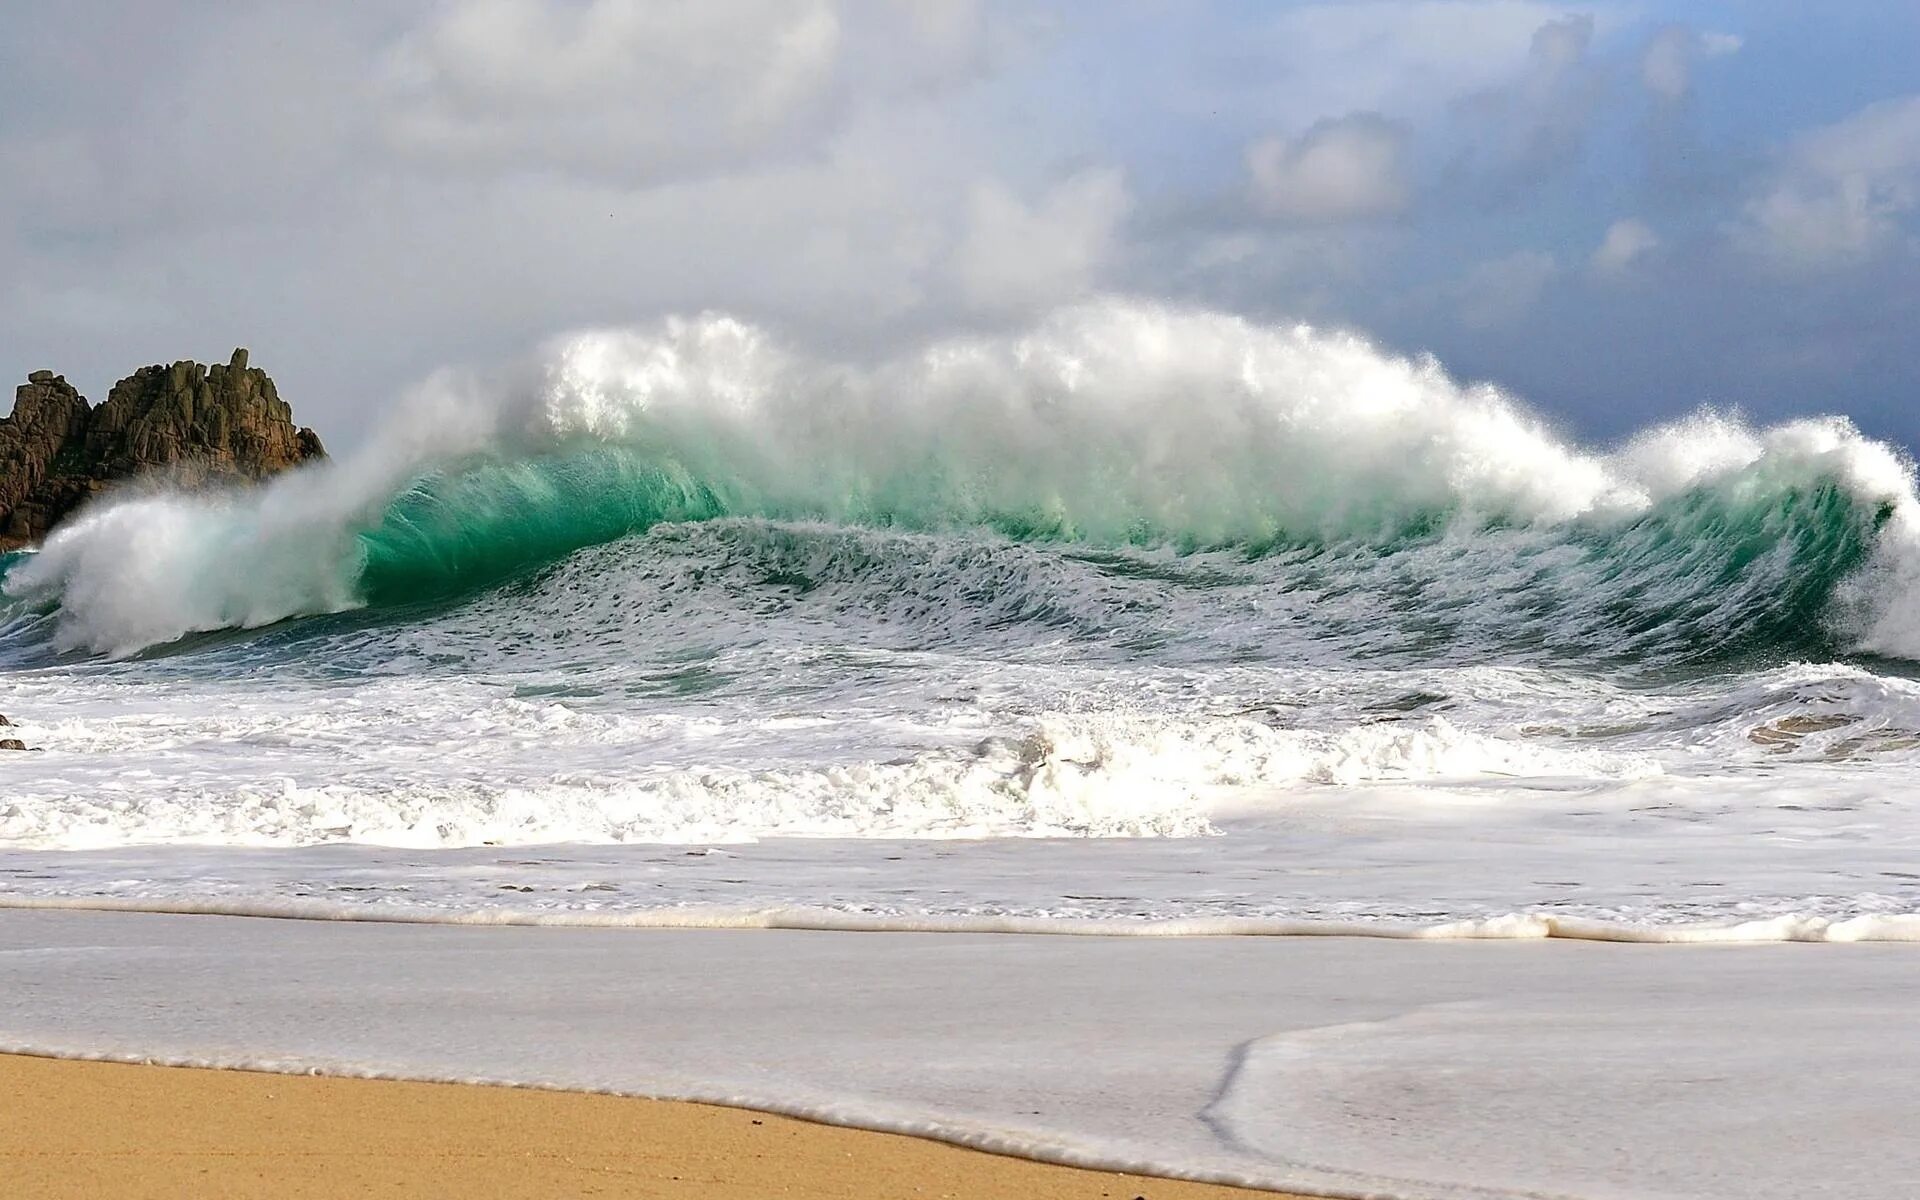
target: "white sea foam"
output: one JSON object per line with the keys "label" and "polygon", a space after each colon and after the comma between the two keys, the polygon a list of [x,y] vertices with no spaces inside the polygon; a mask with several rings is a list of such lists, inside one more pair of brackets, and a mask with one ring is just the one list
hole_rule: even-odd
{"label": "white sea foam", "polygon": [[533,910],[504,905],[458,910],[313,899],[120,898],[97,896],[37,896],[0,894],[0,909],[150,913],[426,925],[661,930],[802,930],[847,932],[1175,938],[1208,937],[1348,937],[1400,940],[1562,940],[1663,945],[1898,942],[1920,942],[1920,912],[1859,915],[1840,919],[1796,912],[1755,920],[1658,924],[1571,917],[1539,912],[1518,912],[1477,919],[1420,923],[1404,920],[1346,920],[1275,917],[1183,917],[1119,918],[1028,916],[1000,914],[897,914],[810,907],[761,908],[675,907],[616,910]]}
{"label": "white sea foam", "polygon": [[[563,570],[534,593],[502,594],[459,618],[272,646],[244,640],[216,653],[11,673],[5,702],[34,753],[10,758],[0,803],[0,895],[227,912],[318,910],[437,919],[626,923],[763,920],[762,913],[830,912],[838,923],[965,930],[1119,920],[1168,932],[1435,927],[1512,936],[1881,937],[1920,906],[1912,796],[1920,793],[1920,684],[1853,666],[1801,664],[1650,688],[1547,667],[1314,664],[1220,664],[1211,645],[1134,660],[1133,631],[1063,662],[1063,644],[938,620],[942,639],[980,648],[959,653],[886,647],[925,631],[908,591],[879,613],[829,595],[790,619],[753,606],[741,619],[761,641],[704,658],[693,647],[738,640],[722,606],[635,662],[620,593],[600,611],[569,600],[577,579]],[[1212,622],[1229,648],[1260,635],[1229,620]],[[1128,603],[1123,589],[1082,612]],[[575,622],[541,636],[562,612]]]}
{"label": "white sea foam", "polygon": [[[897,761],[752,771],[722,766],[661,770],[635,779],[620,750],[663,737],[699,742],[719,731],[708,723],[576,715],[563,707],[508,700],[493,704],[498,731],[465,730],[456,744],[443,742],[444,727],[428,727],[424,739],[359,747],[371,706],[363,699],[325,711],[260,711],[199,720],[30,727],[47,744],[43,757],[14,776],[12,794],[0,804],[0,841],[14,846],[76,849],[159,843],[290,846],[336,841],[405,846],[531,845],[560,842],[727,842],[769,836],[908,838],[1191,836],[1211,833],[1211,794],[1220,789],[1505,777],[1613,780],[1655,777],[1662,771],[1653,757],[1537,745],[1462,731],[1444,719],[1319,731],[1284,730],[1247,718],[1170,722],[1116,716],[1044,717],[1022,732]],[[456,699],[403,686],[387,688],[394,723],[466,714]],[[262,749],[252,766],[205,760],[201,733]],[[290,759],[272,749],[300,743],[336,751]],[[556,775],[540,768],[564,753],[570,766]]]}

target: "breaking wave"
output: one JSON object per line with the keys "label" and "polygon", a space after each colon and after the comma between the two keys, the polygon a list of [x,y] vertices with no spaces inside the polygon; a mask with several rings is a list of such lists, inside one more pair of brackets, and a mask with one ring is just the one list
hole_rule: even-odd
{"label": "breaking wave", "polygon": [[[1659,662],[1731,654],[1920,656],[1920,610],[1907,598],[1920,574],[1920,510],[1908,461],[1834,417],[1760,428],[1708,411],[1601,452],[1570,444],[1518,401],[1490,386],[1456,384],[1434,360],[1390,356],[1359,337],[1120,300],[1061,311],[1019,336],[946,340],[897,360],[859,366],[806,357],[732,317],[673,318],[647,330],[584,333],[555,342],[537,361],[487,376],[442,374],[413,392],[362,452],[239,493],[129,495],[93,508],[7,570],[7,596],[47,617],[59,648],[124,656],[192,634],[367,607],[388,611],[473,595],[635,533],[717,521],[764,563],[760,579],[859,590],[861,573],[888,597],[903,587],[895,554],[926,556],[915,536],[961,534],[991,578],[951,570],[920,578],[942,606],[1007,605],[1007,553],[980,545],[1047,547],[1122,571],[1241,570],[1263,588],[1318,597],[1329,630],[1354,644],[1428,648],[1467,636],[1477,644]],[[1038,594],[1018,610],[1058,620],[1062,597]],[[632,566],[618,555],[589,561],[614,572]],[[580,603],[610,583],[576,587]]]}

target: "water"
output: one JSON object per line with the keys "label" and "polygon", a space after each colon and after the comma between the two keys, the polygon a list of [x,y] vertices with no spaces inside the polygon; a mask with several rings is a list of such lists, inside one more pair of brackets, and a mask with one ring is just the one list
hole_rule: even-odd
{"label": "water", "polygon": [[1114,300],[1057,313],[1020,335],[940,343],[880,365],[827,362],[722,316],[571,337],[532,362],[483,376],[444,374],[408,395],[358,455],[242,494],[125,496],[6,564],[0,705],[39,751],[0,762],[0,895],[28,901],[467,920],[893,923],[1278,930],[1321,928],[1595,936],[1906,937],[1915,932],[1920,632],[1920,505],[1906,458],[1833,417],[1762,429],[1706,412],[1605,450],[1567,443],[1514,399],[1345,337]]}
{"label": "water", "polygon": [[0,912],[0,982],[11,982],[0,1046],[34,1053],[275,1071],[530,1084],[735,1104],[1058,1161],[1376,1200],[1642,1200],[1651,1197],[1697,1200],[1910,1200],[1920,1163],[1912,1082],[1920,1068],[1912,1011],[1920,960],[1907,946],[1638,947],[1588,943],[1398,942],[1351,938],[1104,938],[455,928],[60,912]]}

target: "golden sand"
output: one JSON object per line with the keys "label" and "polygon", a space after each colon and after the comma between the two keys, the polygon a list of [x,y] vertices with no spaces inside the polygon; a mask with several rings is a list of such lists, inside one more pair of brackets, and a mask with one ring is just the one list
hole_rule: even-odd
{"label": "golden sand", "polygon": [[1050,1200],[1244,1200],[1273,1194],[1033,1163],[904,1136],[846,1129],[723,1107],[526,1089],[381,1081],[65,1061],[0,1055],[0,1195],[12,1200],[35,1198],[252,1197],[292,1200],[371,1196],[460,1198],[665,1197],[711,1200],[926,1198]]}

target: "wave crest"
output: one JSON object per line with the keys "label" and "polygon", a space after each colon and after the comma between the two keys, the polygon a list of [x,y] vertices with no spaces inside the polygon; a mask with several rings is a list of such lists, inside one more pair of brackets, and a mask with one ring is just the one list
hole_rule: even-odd
{"label": "wave crest", "polygon": [[1391,356],[1355,335],[1257,325],[1235,316],[1113,300],[1062,311],[1017,336],[947,339],[895,360],[858,366],[805,356],[732,317],[671,318],[647,330],[580,333],[556,342],[536,361],[486,376],[442,374],[415,391],[361,453],[240,493],[127,495],[92,509],[7,574],[7,594],[57,610],[61,645],[121,655],[196,632],[469,592],[576,550],[661,524],[734,515],[924,530],[984,527],[1015,538],[1270,553],[1291,548],[1357,546],[1376,553],[1513,530],[1550,535],[1508,545],[1487,584],[1496,590],[1558,566],[1606,585],[1590,595],[1548,587],[1548,605],[1657,644],[1661,628],[1770,638],[1841,621],[1853,647],[1920,655],[1920,616],[1900,598],[1920,576],[1920,520],[1909,463],[1836,417],[1760,429],[1712,412],[1645,433],[1610,454],[1569,445],[1525,406],[1491,386],[1456,384],[1433,359]]}

